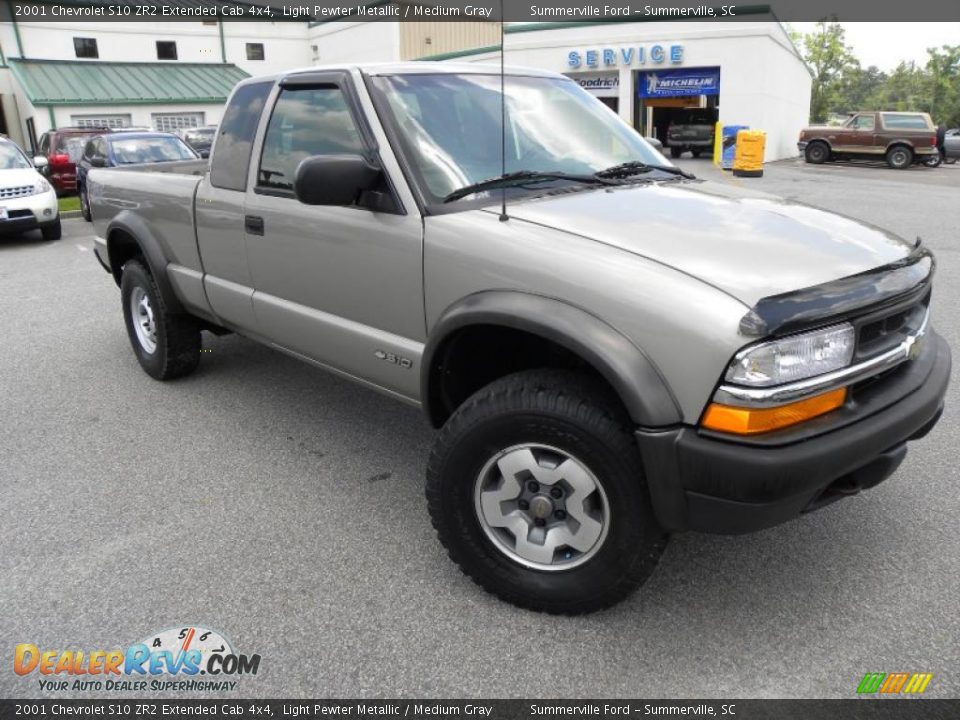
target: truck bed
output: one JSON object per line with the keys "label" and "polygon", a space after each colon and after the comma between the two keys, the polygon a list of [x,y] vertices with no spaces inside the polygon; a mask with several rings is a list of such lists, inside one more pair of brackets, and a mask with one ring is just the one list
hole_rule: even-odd
{"label": "truck bed", "polygon": [[204,159],[126,166],[121,168],[93,169],[88,174],[87,189],[96,235],[105,239],[111,224],[136,223],[138,228],[147,229],[156,238],[170,262],[196,272],[203,272],[196,242],[194,207],[196,190],[208,167],[208,161]]}

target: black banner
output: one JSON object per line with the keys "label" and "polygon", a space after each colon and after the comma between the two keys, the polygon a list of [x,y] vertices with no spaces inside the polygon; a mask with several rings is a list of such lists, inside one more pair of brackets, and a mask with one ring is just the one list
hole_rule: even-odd
{"label": "black banner", "polygon": [[411,720],[429,720],[433,718],[471,718],[498,720],[533,718],[587,718],[600,719],[651,718],[727,718],[734,720],[944,720],[960,718],[960,700],[884,699],[862,699],[844,700],[515,700],[275,700],[240,699],[224,700],[158,699],[74,700],[0,700],[0,718],[198,718],[407,718]]}
{"label": "black banner", "polygon": [[767,3],[750,2],[737,4],[734,0],[698,3],[694,0],[612,0],[608,2],[565,0],[384,0],[166,0],[35,0],[31,2],[9,2],[9,13],[14,20],[36,22],[116,21],[120,22],[221,20],[228,21],[290,21],[319,23],[342,21],[439,22],[490,21],[559,23],[689,21],[804,21],[835,19],[843,21],[960,21],[960,3],[953,0],[916,0],[906,3],[893,0],[771,0]]}

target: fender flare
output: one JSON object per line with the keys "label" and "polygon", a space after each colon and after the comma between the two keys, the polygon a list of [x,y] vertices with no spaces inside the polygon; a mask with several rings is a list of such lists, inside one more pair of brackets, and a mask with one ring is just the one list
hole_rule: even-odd
{"label": "fender flare", "polygon": [[885,153],[889,152],[894,146],[903,146],[909,148],[914,155],[916,155],[916,146],[913,141],[907,138],[898,138],[888,142],[885,148]]}
{"label": "fender flare", "polygon": [[600,373],[618,394],[633,421],[642,427],[659,427],[680,424],[682,413],[667,383],[654,364],[638,347],[613,327],[585,310],[556,299],[517,291],[485,291],[465,297],[446,309],[431,329],[421,362],[421,398],[430,422],[436,427],[441,424],[441,411],[438,398],[438,383],[434,382],[444,346],[456,331],[469,326],[492,325],[525,331],[556,343],[577,355]]}
{"label": "fender flare", "polygon": [[123,268],[115,260],[115,238],[118,231],[132,238],[140,249],[157,286],[166,307],[175,313],[183,313],[184,309],[171,284],[167,272],[168,259],[162,245],[144,221],[137,215],[127,210],[121,210],[110,222],[106,231],[107,252],[112,275],[119,287]]}

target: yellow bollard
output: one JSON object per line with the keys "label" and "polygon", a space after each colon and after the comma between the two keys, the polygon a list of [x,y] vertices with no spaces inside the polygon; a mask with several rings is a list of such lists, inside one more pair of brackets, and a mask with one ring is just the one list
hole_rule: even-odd
{"label": "yellow bollard", "polygon": [[736,152],[733,164],[733,175],[741,177],[762,177],[765,148],[765,132],[757,130],[742,130],[737,133]]}

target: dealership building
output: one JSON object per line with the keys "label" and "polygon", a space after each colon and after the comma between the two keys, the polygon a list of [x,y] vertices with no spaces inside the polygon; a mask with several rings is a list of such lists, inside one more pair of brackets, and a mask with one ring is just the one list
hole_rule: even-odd
{"label": "dealership building", "polygon": [[[166,131],[218,122],[228,92],[239,79],[317,64],[414,60],[449,60],[485,63],[500,62],[500,27],[492,22],[218,22],[16,22],[9,14],[0,25],[0,131],[29,148],[45,131],[62,126],[148,126]],[[773,16],[753,14],[748,19],[717,22],[669,21],[515,23],[504,27],[504,54],[507,64],[555,71],[571,77],[645,135],[663,138],[670,122],[691,108],[725,124],[749,126],[767,132],[767,161],[795,155],[798,132],[807,122],[812,76],[781,24]]]}
{"label": "dealership building", "polygon": [[[766,11],[745,21],[699,22],[686,21],[574,22],[507,24],[504,36],[504,59],[510,66],[525,66],[567,74],[645,135],[663,139],[670,121],[685,109],[696,108],[727,125],[741,125],[767,132],[766,161],[795,156],[799,131],[808,121],[812,75],[782,25]],[[313,40],[321,49],[323,62],[405,59],[397,53],[396,24],[336,22],[313,26]],[[491,45],[446,52],[430,52],[437,38],[427,38],[431,42],[420,47],[419,59],[497,63],[500,59],[499,38]],[[449,32],[438,22],[437,33]]]}

